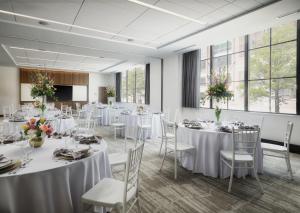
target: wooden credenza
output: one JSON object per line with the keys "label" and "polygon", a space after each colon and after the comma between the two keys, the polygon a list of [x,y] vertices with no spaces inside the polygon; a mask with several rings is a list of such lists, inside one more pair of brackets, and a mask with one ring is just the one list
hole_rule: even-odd
{"label": "wooden credenza", "polygon": [[[84,104],[88,102],[89,98],[88,94],[89,78],[89,73],[84,73],[69,71],[55,70],[47,69],[25,68],[20,68],[20,85],[23,84],[33,84],[34,78],[36,72],[45,72],[50,77],[54,80],[54,85],[60,85],[71,86],[76,85],[87,86],[87,101],[78,101],[58,102],[60,101],[55,102],[56,107],[60,107],[61,104],[66,104],[70,106],[75,107],[75,103],[78,102],[82,104]],[[22,101],[20,98],[20,103],[23,104],[30,101]],[[21,90],[21,85],[20,87],[20,92]]]}

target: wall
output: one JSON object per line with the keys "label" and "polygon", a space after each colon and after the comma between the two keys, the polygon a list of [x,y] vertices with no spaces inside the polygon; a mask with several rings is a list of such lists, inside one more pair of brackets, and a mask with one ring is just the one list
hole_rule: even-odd
{"label": "wall", "polygon": [[112,74],[106,74],[94,73],[90,73],[89,76],[89,102],[98,102],[98,99],[99,87],[115,86],[115,77],[114,73]]}
{"label": "wall", "polygon": [[150,110],[153,112],[160,112],[161,110],[161,60],[159,59],[154,59],[150,61]]}
{"label": "wall", "polygon": [[0,66],[0,113],[2,116],[2,107],[5,106],[13,104],[16,106],[20,105],[19,104],[19,85],[20,87],[19,78],[19,72],[18,68],[14,67],[12,67]]}
{"label": "wall", "polygon": [[[215,120],[214,110],[210,109],[199,109],[181,108],[181,79],[182,57],[181,55],[173,55],[168,57],[164,58],[164,73],[163,77],[164,83],[163,82],[164,87],[163,100],[164,111],[168,111],[171,117],[174,116],[176,109],[180,110],[179,111],[179,118],[182,119],[186,118],[191,119],[206,119]],[[292,115],[288,115],[265,113],[259,113],[239,111],[223,110],[222,112],[221,119],[226,120],[241,120],[247,122],[260,124],[263,117],[262,134],[262,138],[279,141],[283,141],[283,136],[286,126],[288,120],[294,122],[294,128],[292,136],[291,143],[294,144],[300,145],[300,116]]]}

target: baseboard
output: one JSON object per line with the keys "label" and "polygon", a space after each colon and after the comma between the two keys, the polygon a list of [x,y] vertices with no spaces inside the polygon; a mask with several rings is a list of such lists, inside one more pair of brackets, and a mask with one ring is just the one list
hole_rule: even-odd
{"label": "baseboard", "polygon": [[[290,144],[290,152],[293,153],[300,154],[300,145]],[[262,137],[261,141],[265,143],[268,143],[278,145],[283,145],[283,142],[275,141],[274,140],[264,139]]]}

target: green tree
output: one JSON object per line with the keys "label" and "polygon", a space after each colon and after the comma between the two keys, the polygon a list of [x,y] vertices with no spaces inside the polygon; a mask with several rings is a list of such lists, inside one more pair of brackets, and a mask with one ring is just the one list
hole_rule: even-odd
{"label": "green tree", "polygon": [[[256,50],[251,50],[249,56],[249,80],[262,79],[271,79],[271,83],[269,80],[252,82],[249,83],[249,97],[250,101],[256,101],[263,97],[270,97],[270,91],[272,101],[274,101],[275,112],[279,114],[281,105],[286,103],[286,97],[283,91],[286,90],[295,90],[295,79],[292,78],[278,79],[273,78],[292,77],[296,77],[296,42],[285,43],[276,45],[271,47],[271,67],[270,64],[270,47],[261,48]],[[272,28],[272,42],[273,44],[286,41],[291,40],[296,38],[296,27],[295,23],[291,23],[274,28]],[[256,37],[257,40],[261,39],[261,43],[270,43],[270,37],[269,33],[265,33],[260,37]],[[271,105],[269,109],[271,112]]]}

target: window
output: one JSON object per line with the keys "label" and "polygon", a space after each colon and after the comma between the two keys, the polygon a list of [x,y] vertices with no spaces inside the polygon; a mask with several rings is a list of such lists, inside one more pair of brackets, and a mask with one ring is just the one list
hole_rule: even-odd
{"label": "window", "polygon": [[143,104],[145,103],[145,72],[144,67],[140,66],[135,68],[122,72],[122,87],[121,98],[122,102],[134,103]]}
{"label": "window", "polygon": [[[244,91],[245,59],[245,37],[240,37],[231,41],[227,41],[221,44],[212,46],[212,59],[208,62],[212,63],[211,70],[212,73],[219,74],[221,73],[226,75],[228,80],[230,89],[234,92],[234,96],[231,100],[219,103],[219,107],[224,109],[228,109],[243,110],[244,108]],[[205,87],[200,87],[200,90],[203,94],[207,88],[207,83]],[[200,71],[203,72],[203,67]],[[210,73],[210,70],[208,70],[207,73]],[[213,107],[216,105],[213,103]]]}
{"label": "window", "polygon": [[[297,81],[296,77],[297,63],[297,22],[293,22],[278,26],[259,32],[227,41],[220,44],[206,47],[201,49],[200,94],[203,97],[210,82],[210,74],[215,73],[217,74],[221,72],[226,74],[228,79],[230,89],[233,93],[234,97],[224,103],[220,103],[218,106],[224,109],[243,110],[264,112],[283,113],[296,114]],[[201,107],[214,107],[214,103],[210,106],[210,102],[200,106]],[[210,59],[210,49],[212,56]]]}
{"label": "window", "polygon": [[255,33],[249,36],[249,75],[248,73],[249,81],[248,97],[249,107],[249,111],[256,111],[280,113],[287,113],[296,114],[296,42],[296,22],[278,26],[260,33]]}

